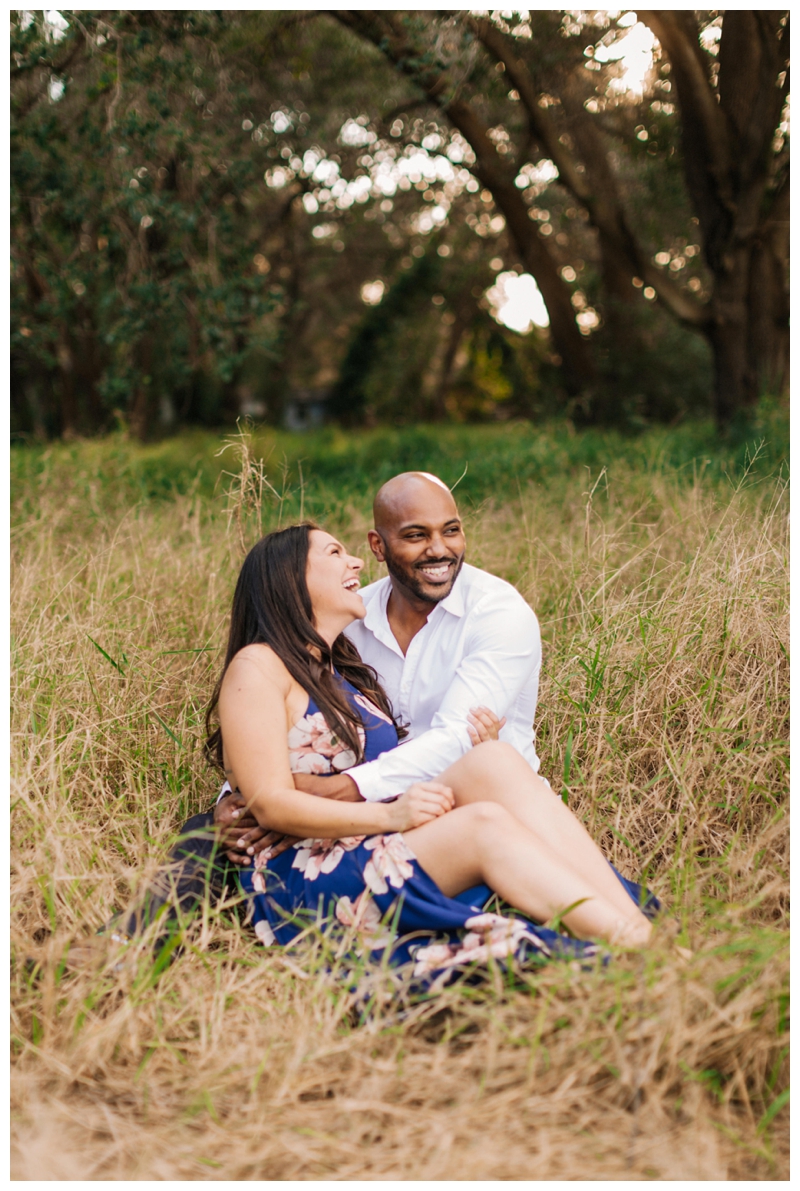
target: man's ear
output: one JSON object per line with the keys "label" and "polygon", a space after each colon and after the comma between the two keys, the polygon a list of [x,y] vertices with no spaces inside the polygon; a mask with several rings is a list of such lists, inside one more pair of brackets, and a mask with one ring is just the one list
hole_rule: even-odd
{"label": "man's ear", "polygon": [[383,542],[381,535],[374,529],[368,531],[368,542],[374,556],[378,562],[385,562],[385,556]]}

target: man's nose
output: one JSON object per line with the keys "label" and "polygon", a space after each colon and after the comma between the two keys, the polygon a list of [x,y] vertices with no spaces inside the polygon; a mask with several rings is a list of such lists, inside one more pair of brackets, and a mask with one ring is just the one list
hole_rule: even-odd
{"label": "man's nose", "polygon": [[432,534],[424,554],[430,557],[439,557],[450,553],[446,541],[442,535],[434,533]]}

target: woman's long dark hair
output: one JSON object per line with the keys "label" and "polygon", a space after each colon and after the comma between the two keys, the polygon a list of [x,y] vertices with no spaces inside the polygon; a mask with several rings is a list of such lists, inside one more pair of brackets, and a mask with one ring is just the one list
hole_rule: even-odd
{"label": "woman's long dark hair", "polygon": [[[225,674],[235,654],[252,643],[265,643],[272,647],[291,675],[313,698],[331,728],[359,760],[363,760],[363,749],[358,733],[361,720],[332,671],[332,667],[393,720],[392,708],[373,668],[362,661],[355,647],[342,633],[330,647],[314,628],[312,606],[306,580],[310,532],[320,527],[308,522],[267,534],[247,553],[234,592],[227,649],[222,672],[213,692],[206,714],[207,739],[205,749],[209,762],[223,769],[221,726],[212,724]],[[314,647],[320,657],[314,656],[309,647]],[[398,726],[399,736],[407,734]]]}

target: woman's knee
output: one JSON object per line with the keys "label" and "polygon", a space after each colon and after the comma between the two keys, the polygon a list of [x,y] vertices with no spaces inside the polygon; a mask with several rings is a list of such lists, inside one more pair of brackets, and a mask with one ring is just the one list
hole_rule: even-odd
{"label": "woman's knee", "polygon": [[520,755],[512,745],[506,742],[499,741],[486,741],[474,746],[462,759],[470,764],[471,768],[489,772],[498,770],[501,766],[521,760]]}
{"label": "woman's knee", "polygon": [[497,802],[487,801],[477,801],[458,809],[458,813],[468,818],[473,829],[481,835],[513,828],[516,821],[510,812]]}

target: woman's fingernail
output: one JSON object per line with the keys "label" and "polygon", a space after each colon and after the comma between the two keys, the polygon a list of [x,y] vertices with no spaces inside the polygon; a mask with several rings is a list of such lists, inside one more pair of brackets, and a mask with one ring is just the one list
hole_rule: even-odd
{"label": "woman's fingernail", "polygon": [[237,847],[242,849],[245,845],[246,841],[242,838],[237,841]]}

